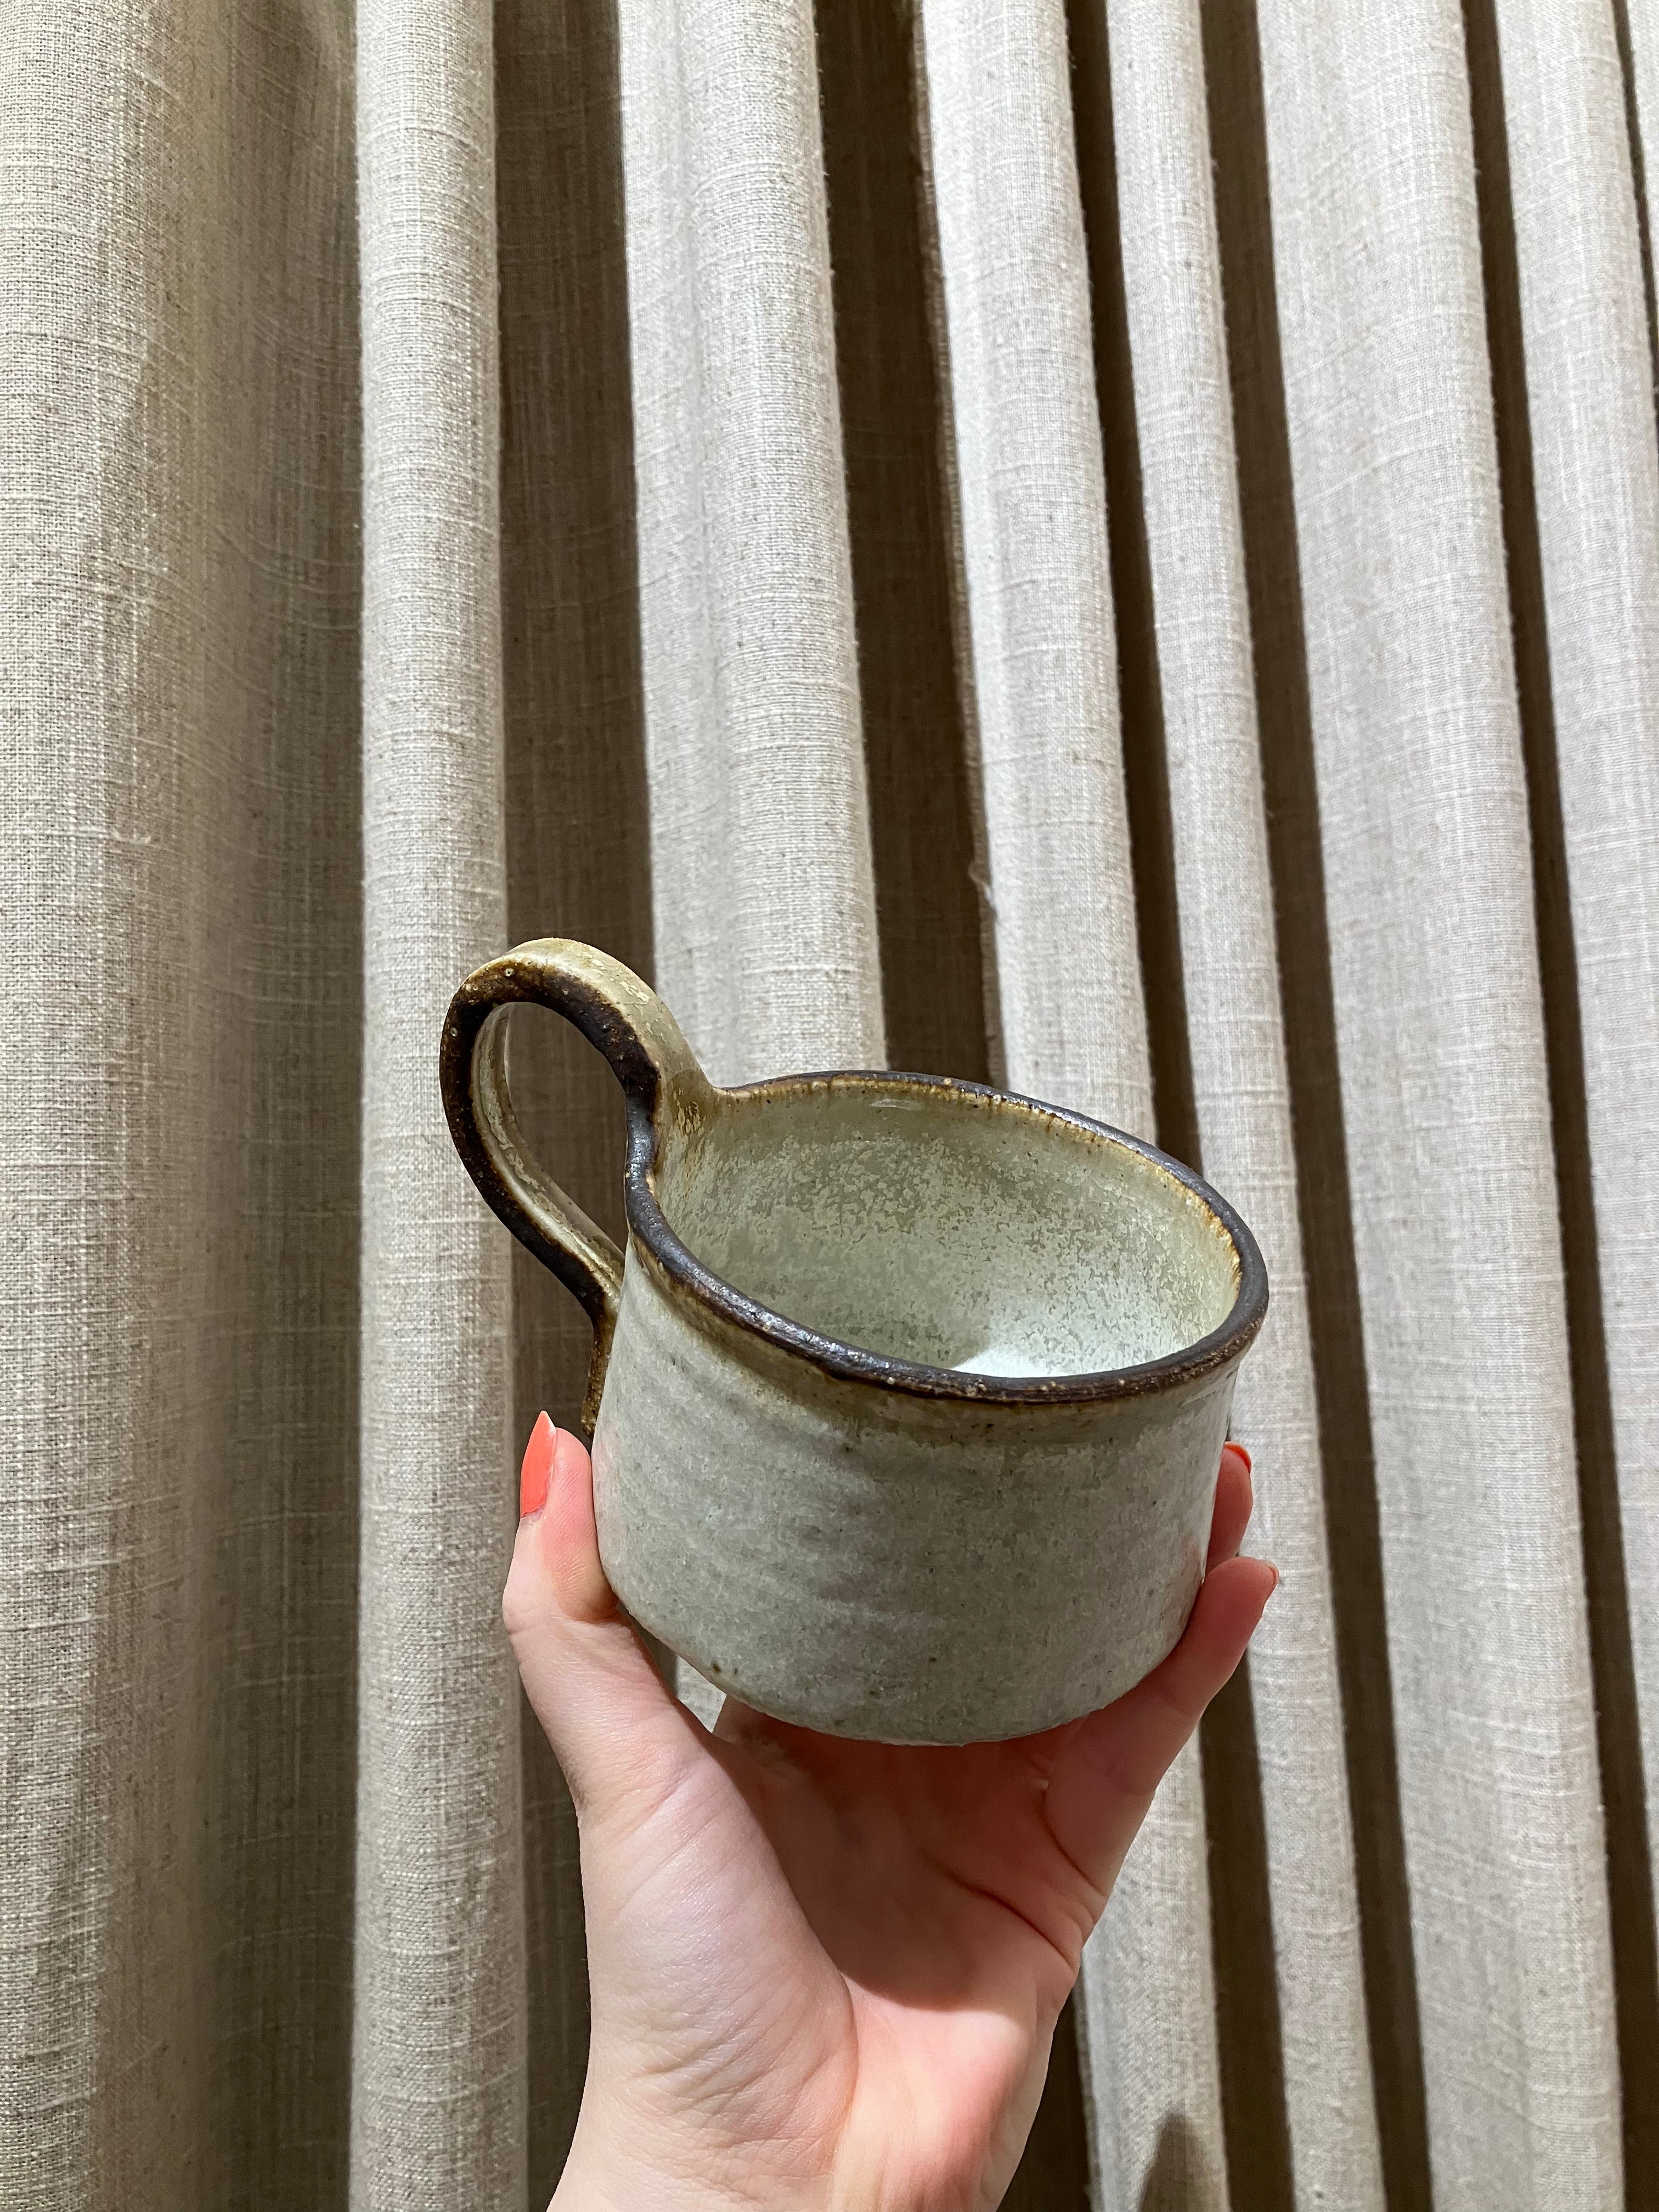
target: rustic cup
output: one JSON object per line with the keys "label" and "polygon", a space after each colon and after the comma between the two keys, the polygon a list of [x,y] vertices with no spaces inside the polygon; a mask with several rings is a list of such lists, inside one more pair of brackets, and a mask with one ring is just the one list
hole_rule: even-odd
{"label": "rustic cup", "polygon": [[[729,1090],[709,1083],[666,1007],[632,971],[591,946],[551,938],[525,944],[469,975],[453,1000],[441,1040],[441,1091],[457,1149],[489,1206],[583,1303],[595,1334],[586,1402],[600,1556],[632,1617],[722,1690],[776,1717],[842,1735],[935,1745],[1026,1735],[1105,1705],[1146,1674],[1178,1639],[1201,1581],[1217,1473],[1238,1364],[1264,1319],[1268,1288],[1260,1251],[1241,1219],[1200,1178],[1151,1147],[1079,1115],[961,1081],[876,1072],[791,1076]],[[562,1013],[606,1056],[624,1091],[628,1124],[626,1255],[556,1188],[527,1150],[507,1091],[506,1009],[521,1001]]]}

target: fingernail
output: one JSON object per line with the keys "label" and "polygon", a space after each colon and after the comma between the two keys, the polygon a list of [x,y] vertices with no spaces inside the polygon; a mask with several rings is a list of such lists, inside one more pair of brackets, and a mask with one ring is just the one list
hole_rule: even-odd
{"label": "fingernail", "polygon": [[546,1503],[556,1444],[556,1431],[545,1411],[538,1415],[527,1443],[521,1465],[520,1485],[520,1518],[539,1512]]}
{"label": "fingernail", "polygon": [[1245,1447],[1236,1440],[1229,1438],[1228,1448],[1234,1451],[1243,1462],[1248,1474],[1253,1473],[1253,1464],[1250,1454]]}
{"label": "fingernail", "polygon": [[1269,1601],[1276,1594],[1282,1580],[1282,1575],[1279,1569],[1274,1565],[1273,1571],[1274,1578],[1273,1589],[1269,1593]]}

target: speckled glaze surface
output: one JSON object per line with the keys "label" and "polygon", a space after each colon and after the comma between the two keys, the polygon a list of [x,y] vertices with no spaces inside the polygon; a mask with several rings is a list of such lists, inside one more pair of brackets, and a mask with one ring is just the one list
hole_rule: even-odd
{"label": "speckled glaze surface", "polygon": [[[1025,1735],[1094,1709],[1131,1686],[1172,1648],[1195,1596],[1235,1374],[1267,1309],[1266,1276],[1249,1232],[1213,1191],[1160,1154],[1081,1117],[962,1083],[897,1075],[797,1076],[728,1091],[709,1085],[667,1011],[632,973],[592,948],[550,939],[521,946],[466,979],[445,1023],[442,1091],[458,1149],[489,1204],[584,1302],[596,1332],[588,1395],[600,1553],[632,1615],[721,1688],[775,1716],[832,1733],[942,1744]],[[522,1000],[554,1006],[607,1054],[624,1090],[629,1123],[626,1261],[526,1153],[507,1091],[503,1008]]]}

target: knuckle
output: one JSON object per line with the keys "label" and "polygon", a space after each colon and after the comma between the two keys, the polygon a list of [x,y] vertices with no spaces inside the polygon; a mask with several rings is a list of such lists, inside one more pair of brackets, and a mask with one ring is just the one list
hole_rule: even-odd
{"label": "knuckle", "polygon": [[523,1558],[522,1548],[516,1553],[501,1595],[501,1616],[507,1635],[515,1645],[525,1638],[546,1630],[556,1611],[544,1578]]}

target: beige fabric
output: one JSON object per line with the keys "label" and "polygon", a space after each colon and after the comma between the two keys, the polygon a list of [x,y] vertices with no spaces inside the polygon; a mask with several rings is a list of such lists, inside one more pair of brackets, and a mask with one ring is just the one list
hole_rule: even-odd
{"label": "beige fabric", "polygon": [[[1064,20],[1058,5],[1022,13],[977,0],[929,0],[921,12],[948,350],[1003,1060],[1009,1085],[1151,1134],[1152,1108],[1118,734],[1099,427],[1091,386],[1087,276],[1069,109]],[[1196,1746],[1182,1757],[1131,1858],[1085,1966],[1085,2051],[1095,2097],[1097,2185],[1109,2202],[1134,2202],[1155,2162],[1179,2143],[1194,2206],[1224,2203],[1224,2167],[1208,1950],[1201,1793]]]}
{"label": "beige fabric", "polygon": [[1111,616],[1098,428],[1090,376],[1088,293],[1071,136],[1063,16],[1055,5],[1015,12],[971,0],[931,0],[921,10],[975,688],[1004,1047],[1010,1081],[1141,1131],[1151,1127],[1151,1105],[1115,716]]}
{"label": "beige fabric", "polygon": [[[574,2124],[587,2018],[572,1815],[499,1633],[515,1447],[540,1406],[572,1419],[587,1348],[580,1317],[487,1216],[451,1156],[433,1076],[440,1012],[461,972],[517,935],[569,930],[653,970],[718,1074],[923,1055],[1188,1142],[1262,1237],[1275,1304],[1236,1407],[1262,1498],[1255,1537],[1286,1568],[1248,1678],[1164,1793],[1087,1966],[1081,2106],[1067,2039],[1013,2205],[1081,2212],[1085,2136],[1106,2208],[1613,2205],[1659,2122],[1650,1941],[1659,1692],[1654,1064],[1659,1060],[1659,494],[1642,210],[1652,226],[1659,49],[1651,8],[1440,0],[918,6],[471,0],[18,0],[0,48],[0,819],[4,819],[0,1608],[0,2206],[5,2209],[544,2204]],[[588,1049],[544,1020],[514,1039],[533,1139],[585,1204],[620,1231],[615,1089]],[[968,917],[982,896],[988,992],[981,1035]]]}
{"label": "beige fabric", "polygon": [[[1299,2203],[1359,2209],[1382,2203],[1382,2176],[1370,2084],[1317,1428],[1251,661],[1197,0],[1188,8],[1112,7],[1110,70],[1125,285],[1159,667],[1188,1030],[1204,1170],[1237,1200],[1261,1242],[1273,1286],[1269,1322],[1242,1376],[1232,1419],[1262,1466],[1258,1541],[1286,1577],[1249,1655],[1267,1837],[1293,2176]],[[1194,271],[1188,284],[1170,287],[1170,268]]]}
{"label": "beige fabric", "polygon": [[805,0],[751,0],[712,10],[690,0],[623,0],[620,14],[643,651],[658,980],[712,1076],[728,1083],[788,1068],[881,1063],[884,1055],[838,408],[811,14]]}
{"label": "beige fabric", "polygon": [[454,982],[506,937],[498,480],[499,456],[492,52],[487,19],[471,6],[376,0],[358,15],[358,137],[363,354],[363,842],[364,981],[362,1462],[358,1790],[351,2187],[353,2206],[518,2205],[525,2199],[526,2009],[520,1782],[516,1685],[499,1617],[500,1565],[513,1526],[510,1261],[504,1232],[469,1200],[437,1102],[434,1042]]}
{"label": "beige fabric", "polygon": [[1527,810],[1510,650],[1461,22],[1449,0],[1418,0],[1379,19],[1361,6],[1261,13],[1281,314],[1345,1121],[1368,1365],[1431,2146],[1437,2195],[1460,2208],[1607,2204],[1620,2191],[1619,2120],[1607,1908]]}
{"label": "beige fabric", "polygon": [[14,2209],[343,2204],[350,2077],[361,1025],[358,463],[350,24],[344,9],[110,11],[47,3],[9,9],[0,48],[0,808],[7,859],[0,956],[8,1073],[0,1091],[3,1534],[0,1538],[0,2203]]}
{"label": "beige fabric", "polygon": [[1583,39],[1563,44],[1556,10],[1525,5],[1504,11],[1500,28],[1553,705],[1575,947],[1606,1358],[1651,1849],[1659,1853],[1659,1319],[1650,1291],[1659,1273],[1659,1162],[1650,1134],[1655,1071],[1659,1066],[1659,465],[1637,207],[1631,179],[1624,90],[1611,11],[1587,15]]}

